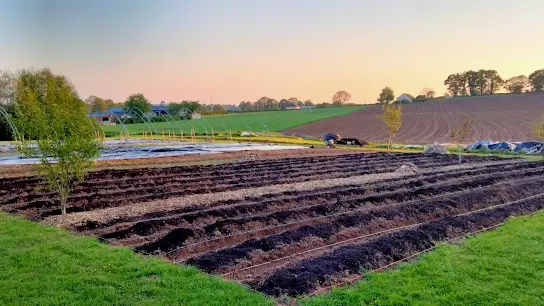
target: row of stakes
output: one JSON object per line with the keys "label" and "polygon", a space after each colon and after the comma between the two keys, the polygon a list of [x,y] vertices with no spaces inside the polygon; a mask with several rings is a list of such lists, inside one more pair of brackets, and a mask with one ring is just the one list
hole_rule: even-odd
{"label": "row of stakes", "polygon": [[[191,141],[191,143],[195,143],[197,135],[193,127],[190,131],[189,137],[186,137],[182,129],[178,135],[174,129],[163,129],[161,134],[153,133],[152,131],[143,129],[141,134],[147,145],[148,145],[150,141],[152,142],[156,140],[169,141],[174,141],[179,140],[183,141],[186,139]],[[95,134],[98,139],[106,140],[105,132],[97,130]],[[125,134],[122,130],[119,135],[120,140],[125,140],[130,138],[128,131]],[[211,137],[206,138],[213,143],[215,140],[215,134],[213,128],[211,131]],[[228,129],[227,134],[232,143],[232,131]]]}

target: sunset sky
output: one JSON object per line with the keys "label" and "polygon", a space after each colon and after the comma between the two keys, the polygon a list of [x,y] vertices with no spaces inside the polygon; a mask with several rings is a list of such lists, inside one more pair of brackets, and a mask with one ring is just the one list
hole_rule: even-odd
{"label": "sunset sky", "polygon": [[162,101],[199,100],[205,103],[237,104],[246,100],[254,101],[261,97],[310,99],[314,102],[329,101],[336,90],[346,90],[352,94],[352,103],[374,102],[383,86],[391,86],[397,95],[406,92],[417,96],[423,87],[433,87],[440,96],[444,91],[443,80],[451,73],[474,69],[495,69],[506,78],[544,68],[544,0],[500,1],[496,0],[190,0],[96,0],[92,1],[58,0],[0,0],[0,69],[38,68],[47,67],[67,76],[75,85],[82,99],[92,94],[122,102],[130,93],[143,92],[154,104]]}

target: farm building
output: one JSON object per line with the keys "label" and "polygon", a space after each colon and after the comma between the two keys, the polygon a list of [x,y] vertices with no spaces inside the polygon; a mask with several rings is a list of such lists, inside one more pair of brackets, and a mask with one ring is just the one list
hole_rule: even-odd
{"label": "farm building", "polygon": [[153,105],[152,107],[152,111],[156,116],[163,115],[167,114],[168,109],[167,105],[163,104],[159,105]]}
{"label": "farm building", "polygon": [[409,102],[409,103],[413,102],[414,98],[412,95],[405,93],[404,93],[398,97],[397,100],[397,101],[402,102]]}
{"label": "farm building", "polygon": [[108,112],[114,114],[115,116],[120,117],[126,116],[126,114],[123,108],[119,107],[115,107],[108,110]]}
{"label": "farm building", "polygon": [[112,113],[108,112],[92,112],[87,115],[87,117],[91,117],[93,118],[100,124],[106,125],[111,124],[116,124],[116,120],[114,115]]}

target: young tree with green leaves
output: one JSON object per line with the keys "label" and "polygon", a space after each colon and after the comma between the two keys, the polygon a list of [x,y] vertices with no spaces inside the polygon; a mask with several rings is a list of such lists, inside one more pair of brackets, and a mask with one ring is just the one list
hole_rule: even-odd
{"label": "young tree with green leaves", "polygon": [[79,182],[83,181],[86,172],[92,167],[94,158],[98,155],[99,144],[95,138],[96,121],[86,117],[87,109],[85,104],[78,96],[72,84],[63,75],[55,75],[48,69],[34,71],[27,70],[20,73],[18,77],[15,104],[15,123],[19,131],[24,137],[19,148],[20,152],[23,156],[40,159],[38,170],[47,183],[47,187],[53,191],[57,192],[61,208],[62,214],[66,215],[66,207],[69,194]]}
{"label": "young tree with green leaves", "polygon": [[402,104],[392,104],[386,103],[382,105],[382,113],[377,115],[376,115],[378,119],[384,123],[388,136],[388,150],[390,153],[391,149],[392,140],[400,128],[402,124]]}
{"label": "young tree with green leaves", "polygon": [[466,116],[465,117],[458,125],[454,126],[452,130],[450,132],[450,136],[455,144],[456,144],[458,151],[459,160],[459,164],[461,164],[462,160],[461,149],[462,149],[460,144],[469,136],[472,131],[472,120],[470,117]]}

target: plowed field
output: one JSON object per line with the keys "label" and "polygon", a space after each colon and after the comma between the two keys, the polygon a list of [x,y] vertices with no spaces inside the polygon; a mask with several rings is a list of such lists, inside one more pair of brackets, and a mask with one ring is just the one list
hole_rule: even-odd
{"label": "plowed field", "polygon": [[[509,217],[531,213],[544,207],[544,162],[528,162],[518,159],[504,159],[493,157],[466,157],[460,165],[455,156],[428,156],[417,154],[364,153],[255,161],[217,165],[124,170],[104,170],[91,173],[85,184],[78,187],[69,200],[68,216],[60,217],[55,194],[40,191],[40,180],[31,177],[0,180],[0,208],[41,222],[65,227],[82,234],[98,237],[107,243],[130,247],[138,252],[161,256],[177,264],[191,264],[206,272],[244,283],[255,289],[274,296],[297,296],[351,277],[362,269],[371,270],[385,266],[431,247],[436,243],[502,223]],[[415,164],[420,172],[408,174],[394,171],[407,162]]]}
{"label": "plowed field", "polygon": [[[434,142],[447,143],[452,141],[448,134],[466,115],[473,119],[473,133],[468,137],[467,142],[473,142],[477,140],[489,139],[497,141],[526,141],[535,140],[531,130],[531,122],[540,119],[544,113],[544,94],[535,94],[526,95],[503,95],[453,99],[407,104],[403,106],[403,117],[402,126],[394,139],[395,143],[421,144],[429,144]],[[376,118],[376,114],[382,112],[380,106],[371,106],[345,116],[332,118],[308,124],[288,130],[288,132],[320,137],[327,133],[333,132],[345,137],[355,137],[365,141],[380,142],[387,142],[387,137],[383,124]]]}

